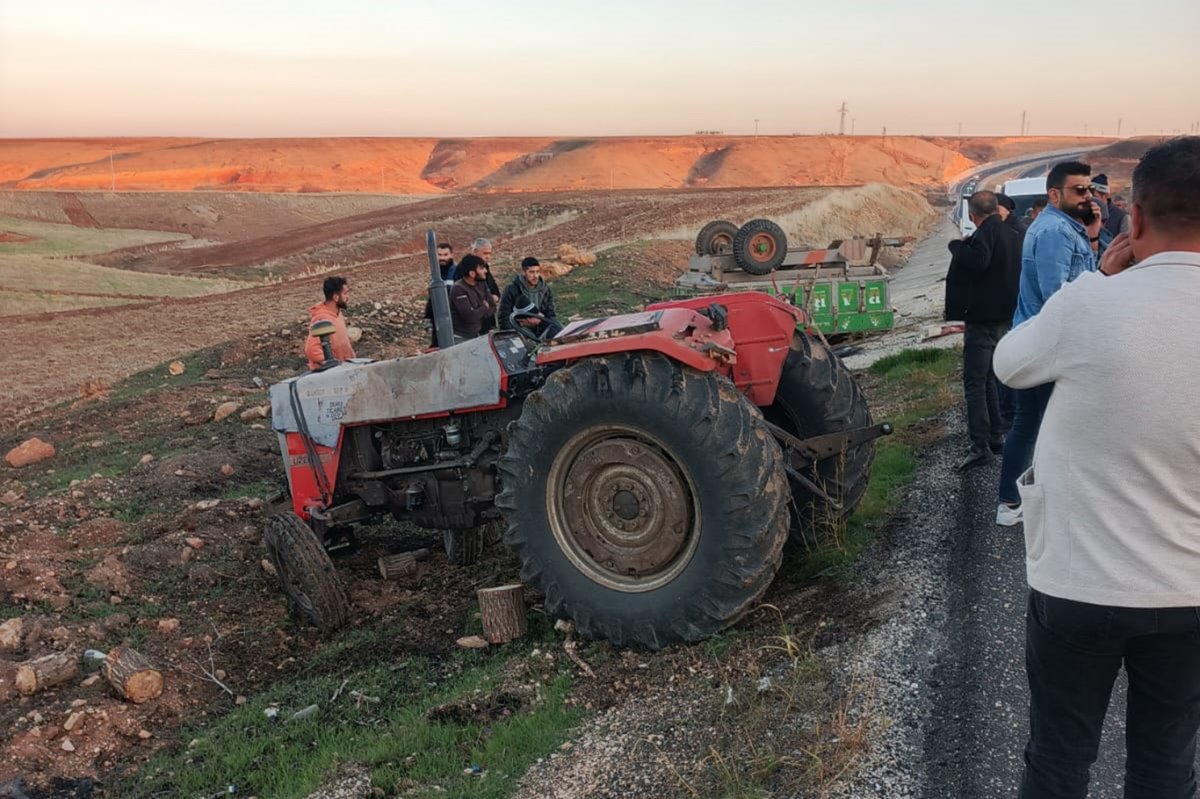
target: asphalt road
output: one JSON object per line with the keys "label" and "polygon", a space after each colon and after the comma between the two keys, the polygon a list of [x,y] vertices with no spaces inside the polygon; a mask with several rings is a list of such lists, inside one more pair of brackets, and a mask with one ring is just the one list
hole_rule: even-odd
{"label": "asphalt road", "polygon": [[[842,680],[872,684],[872,713],[881,722],[858,774],[832,793],[840,799],[917,799],[994,799],[1017,796],[1028,729],[1028,693],[1024,667],[1024,614],[1026,597],[1023,530],[994,525],[998,464],[960,475],[954,467],[967,448],[961,411],[951,412],[944,420],[948,435],[923,453],[916,481],[908,489],[897,518],[858,565],[859,590],[878,599],[879,624],[834,656]],[[1122,796],[1125,677],[1121,673],[1106,722],[1099,759],[1092,772],[1091,797],[1107,799]]]}
{"label": "asphalt road", "polygon": [[[1022,751],[1028,730],[1028,692],[1024,667],[1024,618],[1027,595],[1022,527],[1005,528],[994,525],[998,465],[964,474],[944,473],[944,462],[934,477],[951,483],[957,500],[951,526],[935,533],[943,544],[946,585],[942,637],[925,682],[930,713],[923,723],[926,752],[923,796],[933,799],[1016,796],[1022,768]],[[1091,797],[1120,797],[1124,762],[1125,675],[1122,671],[1106,723],[1097,766],[1093,769]],[[953,440],[948,445],[953,451],[963,447]]]}
{"label": "asphalt road", "polygon": [[[941,420],[947,435],[923,453],[917,477],[907,491],[896,518],[856,567],[861,591],[878,598],[877,625],[830,656],[844,680],[874,685],[874,714],[884,722],[856,776],[833,793],[839,797],[925,797],[929,799],[987,799],[1016,796],[1022,769],[1022,754],[1028,731],[1028,693],[1024,667],[1024,618],[1027,595],[1022,527],[1004,528],[994,525],[999,464],[960,474],[954,469],[967,447],[961,406]],[[896,332],[846,360],[858,369],[894,348],[919,344],[920,330],[940,320],[941,283],[950,257],[944,243],[954,232],[947,221],[918,247],[909,263],[896,272],[892,285],[893,301],[903,315]],[[1103,732],[1099,758],[1092,771],[1091,798],[1122,796],[1126,677],[1121,671]],[[960,343],[960,336],[933,341],[937,345]]]}

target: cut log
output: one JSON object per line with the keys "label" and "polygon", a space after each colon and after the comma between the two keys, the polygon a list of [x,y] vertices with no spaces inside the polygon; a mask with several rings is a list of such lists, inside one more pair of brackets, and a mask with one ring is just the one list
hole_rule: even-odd
{"label": "cut log", "polygon": [[58,652],[18,664],[14,685],[20,693],[27,696],[70,680],[77,676],[79,669],[78,657],[72,652]]}
{"label": "cut log", "polygon": [[379,572],[384,579],[392,579],[405,578],[409,580],[418,580],[423,570],[421,562],[427,559],[430,553],[428,549],[418,549],[418,550],[380,557],[378,561]]}
{"label": "cut log", "polygon": [[103,665],[103,672],[106,679],[122,698],[137,704],[157,698],[162,692],[164,679],[161,671],[152,665],[149,660],[135,650],[123,646],[119,646],[108,652]]}
{"label": "cut log", "polygon": [[526,614],[524,602],[523,587],[520,583],[481,589],[476,593],[479,599],[485,638],[491,643],[506,643],[524,635],[527,631]]}

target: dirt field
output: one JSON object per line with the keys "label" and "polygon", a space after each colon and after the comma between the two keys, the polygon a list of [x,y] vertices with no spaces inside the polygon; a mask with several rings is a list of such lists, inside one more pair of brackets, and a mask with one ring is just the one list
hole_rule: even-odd
{"label": "dirt field", "polygon": [[[886,185],[844,190],[802,189],[469,195],[402,204],[267,235],[221,244],[140,246],[87,257],[91,263],[139,272],[238,281],[236,291],[199,297],[148,299],[149,290],[121,291],[127,301],[123,306],[8,317],[14,331],[5,358],[23,377],[4,386],[0,431],[45,407],[77,395],[80,383],[97,380],[110,384],[134,372],[200,348],[259,332],[289,330],[288,339],[299,352],[306,309],[319,298],[322,275],[333,270],[350,276],[357,301],[390,303],[396,325],[419,341],[415,329],[427,278],[423,244],[426,227],[435,226],[441,238],[462,246],[480,234],[495,240],[493,263],[500,280],[507,280],[523,255],[552,256],[562,243],[600,251],[631,242],[665,239],[687,243],[660,266],[668,276],[685,267],[688,247],[700,225],[716,217],[741,221],[760,216],[780,219],[798,237],[916,232],[931,212],[921,197]],[[175,194],[142,196],[153,213],[166,216],[171,203],[186,213],[197,195]],[[92,217],[105,219],[110,195],[79,195]],[[34,240],[0,244],[9,254],[41,243]],[[343,207],[343,198],[329,198],[336,207]],[[217,226],[215,236],[231,235]],[[237,231],[249,223],[237,219]]]}
{"label": "dirt field", "polygon": [[549,191],[634,189],[731,188],[754,186],[830,186],[882,181],[908,188],[933,188],[978,162],[1108,140],[1065,137],[986,138],[837,136],[683,136],[580,139],[520,138],[486,139],[224,139],[0,140],[0,188],[108,191],[115,185],[119,191],[359,192],[405,194],[437,194],[450,189]]}

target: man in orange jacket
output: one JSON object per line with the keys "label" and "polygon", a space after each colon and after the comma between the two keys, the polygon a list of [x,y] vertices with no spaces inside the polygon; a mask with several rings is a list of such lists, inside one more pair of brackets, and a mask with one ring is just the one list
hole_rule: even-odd
{"label": "man in orange jacket", "polygon": [[[338,276],[326,278],[323,285],[325,301],[310,307],[310,330],[313,323],[324,320],[332,322],[336,329],[330,340],[333,357],[342,361],[356,357],[348,336],[347,327],[342,311],[347,307],[349,289],[346,278]],[[319,338],[310,334],[306,339],[304,352],[311,370],[319,368],[325,360]]]}

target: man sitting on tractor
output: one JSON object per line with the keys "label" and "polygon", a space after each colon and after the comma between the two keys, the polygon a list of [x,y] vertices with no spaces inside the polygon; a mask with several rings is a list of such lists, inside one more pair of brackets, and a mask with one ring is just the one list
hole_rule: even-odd
{"label": "man sitting on tractor", "polygon": [[[520,325],[539,338],[551,338],[563,328],[557,321],[551,288],[541,276],[541,267],[537,258],[530,256],[521,260],[521,271],[506,288],[500,303],[499,316],[500,329],[511,330]],[[531,313],[538,316],[522,316],[520,312]]]}
{"label": "man sitting on tractor", "polygon": [[[323,286],[325,301],[311,306],[309,327],[320,321],[330,321],[336,328],[330,339],[332,354],[335,359],[343,361],[354,358],[355,354],[347,332],[347,326],[342,312],[347,306],[349,289],[346,277],[332,276],[325,279]],[[304,351],[310,371],[321,367],[325,359],[320,340],[311,334],[306,338]]]}

